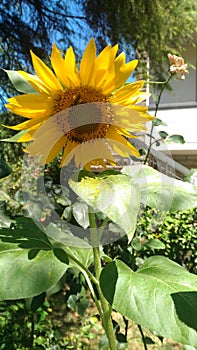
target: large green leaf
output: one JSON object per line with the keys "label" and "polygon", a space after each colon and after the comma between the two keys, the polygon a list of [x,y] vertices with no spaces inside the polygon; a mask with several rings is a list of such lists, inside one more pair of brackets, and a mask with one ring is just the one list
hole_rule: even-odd
{"label": "large green leaf", "polygon": [[170,211],[191,209],[197,206],[197,186],[193,186],[192,184],[175,179],[168,176],[156,170],[149,166],[140,164],[140,165],[129,166],[125,166],[122,170],[122,172],[131,176],[133,183],[140,187],[141,193],[141,200],[143,204],[155,208],[162,210],[170,210]]}
{"label": "large green leaf", "polygon": [[72,247],[87,248],[87,249],[91,247],[88,243],[88,242],[86,238],[87,237],[81,237],[82,232],[86,236],[86,231],[82,228],[81,227],[70,224],[63,222],[60,228],[56,223],[50,223],[47,228],[46,230],[46,234],[53,243],[53,245],[57,248],[61,248],[65,249],[67,247]]}
{"label": "large green leaf", "polygon": [[30,83],[28,83],[26,79],[22,77],[23,76],[16,71],[12,70],[4,70],[8,75],[8,76],[14,87],[17,91],[25,93],[37,93],[37,92]]}
{"label": "large green leaf", "polygon": [[111,220],[120,226],[128,236],[130,240],[131,239],[135,230],[137,217],[140,205],[140,192],[138,186],[132,183],[129,176],[123,174],[113,175],[107,175],[104,177],[86,177],[82,178],[80,182],[78,182],[72,178],[69,181],[69,185],[78,196],[91,207],[96,209],[103,213]]}
{"label": "large green leaf", "polygon": [[135,273],[126,265],[121,261],[117,260],[109,264],[103,269],[100,282],[103,293],[106,298],[115,310],[139,324],[144,326],[156,332],[158,335],[169,338],[186,345],[197,346],[197,276],[189,273],[184,268],[164,257],[160,256],[155,256],[146,260],[142,267]]}
{"label": "large green leaf", "polygon": [[[92,248],[88,249],[84,249],[76,248],[66,247],[65,250],[69,256],[69,267],[79,268],[78,264],[77,264],[76,260],[78,261],[84,266],[87,268],[93,263],[94,259],[93,252]],[[72,261],[72,256],[75,260],[75,262],[73,259]],[[101,254],[102,256],[102,251]]]}
{"label": "large green leaf", "polygon": [[64,273],[67,267],[64,263],[60,262],[55,256],[50,243],[44,233],[35,225],[31,219],[27,218],[19,218],[16,223],[11,225],[9,229],[4,228],[0,229],[0,279],[1,283],[0,290],[0,300],[10,299],[27,298],[40,294],[48,289],[58,281]]}

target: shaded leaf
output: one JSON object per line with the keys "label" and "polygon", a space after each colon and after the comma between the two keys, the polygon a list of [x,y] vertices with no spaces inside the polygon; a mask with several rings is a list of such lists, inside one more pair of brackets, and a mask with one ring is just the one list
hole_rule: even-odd
{"label": "shaded leaf", "polygon": [[6,163],[2,161],[0,161],[0,179],[8,176],[11,172],[12,171],[9,165]]}
{"label": "shaded leaf", "polygon": [[44,291],[43,293],[34,297],[33,298],[31,304],[31,310],[34,312],[41,306],[43,305],[46,295],[46,294]]}
{"label": "shaded leaf", "polygon": [[69,263],[68,255],[66,253],[63,249],[59,248],[54,248],[53,250],[54,254],[58,260],[59,259],[62,262],[68,265]]}
{"label": "shaded leaf", "polygon": [[65,264],[61,263],[58,259],[56,259],[52,251],[40,250],[36,257],[32,260],[28,260],[28,250],[18,247],[17,244],[7,244],[0,242],[0,263],[1,267],[0,274],[1,285],[0,292],[0,300],[18,299],[25,298],[29,298],[42,293],[48,289],[58,281],[64,273],[66,269]]}
{"label": "shaded leaf", "polygon": [[168,137],[168,133],[164,131],[159,131],[159,134],[162,139],[166,139]]}
{"label": "shaded leaf", "polygon": [[10,228],[0,228],[0,278],[1,282],[0,295],[0,300],[4,300],[25,298],[29,298],[42,293],[55,284],[61,277],[64,273],[66,269],[65,265],[54,256],[51,245],[47,237],[30,218],[21,217],[16,219],[16,222],[11,224]]}

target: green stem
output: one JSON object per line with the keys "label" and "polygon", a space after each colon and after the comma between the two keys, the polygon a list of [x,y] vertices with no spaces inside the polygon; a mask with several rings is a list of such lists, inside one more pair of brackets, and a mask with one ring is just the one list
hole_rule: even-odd
{"label": "green stem", "polygon": [[[109,345],[110,350],[116,350],[116,339],[113,327],[112,319],[111,317],[112,309],[103,295],[99,283],[96,286],[100,300],[102,309],[102,313],[100,314],[103,326],[105,330],[108,339]],[[95,274],[96,280],[99,281],[102,268],[101,265],[100,253],[97,234],[98,234],[97,229],[95,217],[95,214],[92,212],[90,207],[89,218],[90,222],[91,238],[92,236],[93,250],[94,260]],[[96,246],[93,244],[96,243]]]}
{"label": "green stem", "polygon": [[94,290],[93,286],[89,277],[85,271],[82,271],[83,274],[87,282],[89,288],[91,292],[92,296],[94,300],[98,311],[101,316],[102,312],[99,302],[95,293]]}
{"label": "green stem", "polygon": [[[162,94],[166,86],[169,82],[172,77],[172,75],[170,75],[168,79],[164,82],[162,82],[163,85],[160,91],[157,102],[156,101],[156,106],[154,115],[154,119],[157,115],[157,114],[160,102]],[[149,156],[152,145],[152,141],[151,140],[153,132],[154,126],[153,122],[152,124],[150,134],[150,139],[148,148],[144,162],[145,165],[148,159],[148,155]]]}
{"label": "green stem", "polygon": [[98,284],[99,283],[98,281],[92,273],[77,259],[67,252],[66,252],[70,260],[74,261],[80,268],[80,269],[83,273],[83,270],[94,284]]}
{"label": "green stem", "polygon": [[[113,325],[111,317],[112,308],[111,307],[108,303],[106,299],[105,299],[101,290],[100,285],[97,285],[97,288],[100,299],[103,312],[102,317],[103,326],[105,330],[106,334],[108,338],[110,350],[116,350],[116,338],[114,332]],[[100,254],[99,247],[93,247],[94,258],[95,274],[97,279],[101,278],[100,277],[101,271],[101,267]]]}
{"label": "green stem", "polygon": [[107,223],[108,223],[109,219],[107,216],[103,221],[102,225],[100,226],[98,230],[98,233],[99,243],[102,237],[103,233],[103,232]]}
{"label": "green stem", "polygon": [[156,84],[154,85],[159,84],[159,85],[166,84],[167,83],[169,79],[167,79],[167,80],[162,82],[154,81],[145,81],[145,84]]}

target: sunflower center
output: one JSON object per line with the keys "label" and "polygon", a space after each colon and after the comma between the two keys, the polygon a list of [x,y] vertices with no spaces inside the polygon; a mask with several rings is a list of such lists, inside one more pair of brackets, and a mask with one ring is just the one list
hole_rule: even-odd
{"label": "sunflower center", "polygon": [[56,119],[59,126],[69,141],[79,144],[83,142],[90,141],[99,138],[104,138],[110,125],[110,121],[112,120],[112,113],[110,108],[109,99],[96,90],[91,88],[85,87],[78,87],[66,90],[61,93],[57,100],[55,108],[55,113],[57,113]]}

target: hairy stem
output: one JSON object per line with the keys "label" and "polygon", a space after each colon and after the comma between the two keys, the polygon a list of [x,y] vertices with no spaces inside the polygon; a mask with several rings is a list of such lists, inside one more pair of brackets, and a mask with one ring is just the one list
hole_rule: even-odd
{"label": "hairy stem", "polygon": [[[110,350],[116,350],[116,339],[113,327],[111,316],[112,309],[103,295],[102,291],[101,290],[99,282],[96,286],[100,300],[101,304],[102,312],[102,314],[100,314],[103,326],[105,330],[108,339],[109,345]],[[93,248],[94,259],[95,275],[97,281],[99,281],[102,268],[101,265],[100,251],[98,241],[98,232],[96,224],[95,215],[90,208],[89,216],[91,233]]]}
{"label": "hairy stem", "polygon": [[[171,74],[168,79],[164,82],[159,83],[162,84],[163,84],[161,89],[157,100],[156,105],[154,116],[154,119],[157,115],[157,114],[161,98],[162,94],[166,87],[166,86],[169,82],[172,76]],[[146,155],[144,162],[145,165],[147,161],[148,160],[148,156],[149,156],[152,145],[152,140],[151,142],[154,126],[153,121],[152,124],[150,133],[150,137],[148,149]],[[155,82],[150,82],[153,83]],[[157,84],[159,84],[158,82]]]}

